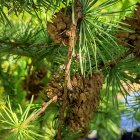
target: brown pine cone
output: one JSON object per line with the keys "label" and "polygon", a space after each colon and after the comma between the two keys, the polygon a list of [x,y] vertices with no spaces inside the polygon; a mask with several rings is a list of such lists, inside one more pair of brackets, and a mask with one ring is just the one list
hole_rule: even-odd
{"label": "brown pine cone", "polygon": [[94,73],[92,77],[81,78],[83,77],[79,75],[73,77],[72,84],[72,85],[76,85],[73,87],[73,91],[70,91],[69,94],[69,111],[68,115],[67,120],[68,127],[70,131],[79,131],[85,129],[88,125],[93,113],[94,112],[96,111],[99,105],[100,97],[100,91],[102,87],[103,82],[103,78],[100,74],[96,74]]}
{"label": "brown pine cone", "polygon": [[131,32],[127,32],[121,31],[116,34],[116,39],[117,37],[120,41],[118,42],[123,45],[125,47],[130,48],[134,50],[133,53],[136,58],[140,59],[140,3],[137,3],[136,5],[136,9],[134,13],[133,17],[128,17],[123,21],[121,21],[128,25],[129,26],[124,25],[120,25],[123,27],[128,28],[131,30],[133,30],[133,32],[129,33]]}

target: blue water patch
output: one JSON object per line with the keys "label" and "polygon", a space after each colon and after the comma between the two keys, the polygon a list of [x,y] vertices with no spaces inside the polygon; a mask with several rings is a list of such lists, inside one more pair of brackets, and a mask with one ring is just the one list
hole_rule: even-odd
{"label": "blue water patch", "polygon": [[121,116],[121,130],[125,130],[129,132],[138,127],[140,127],[140,121],[139,123],[136,119],[135,121],[134,115],[134,111],[133,113],[132,109],[137,109],[137,111],[140,111],[140,104],[136,104],[136,98],[134,97],[140,97],[140,92],[134,92],[136,93],[131,93],[131,94],[126,96],[126,97],[122,99],[122,103],[123,102],[125,103],[127,100],[126,106],[128,110],[128,111],[123,113]]}

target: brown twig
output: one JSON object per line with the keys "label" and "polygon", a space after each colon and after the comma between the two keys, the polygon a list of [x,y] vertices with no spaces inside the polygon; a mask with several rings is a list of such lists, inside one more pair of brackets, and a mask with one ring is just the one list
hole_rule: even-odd
{"label": "brown twig", "polygon": [[12,129],[6,133],[1,137],[0,136],[0,140],[2,140],[6,137],[18,129],[16,128],[14,128]]}
{"label": "brown twig", "polygon": [[37,119],[37,117],[44,113],[47,107],[53,102],[57,100],[57,96],[55,96],[47,102],[43,102],[42,107],[39,111],[34,114],[26,123],[26,125],[27,125],[33,121]]}
{"label": "brown twig", "polygon": [[74,23],[71,23],[69,35],[69,46],[67,56],[66,64],[65,73],[64,88],[64,93],[62,98],[63,98],[62,106],[60,110],[59,126],[57,136],[57,140],[62,140],[62,138],[61,133],[64,122],[64,113],[66,109],[67,105],[68,90],[72,90],[72,88],[70,76],[70,70],[72,59],[72,53],[75,41],[75,37],[76,31],[77,23],[80,17],[79,18],[77,14],[76,16],[77,12],[76,14],[77,2],[77,0],[75,0],[74,3]]}
{"label": "brown twig", "polygon": [[115,60],[116,64],[117,63],[124,59],[128,56],[133,53],[133,49],[129,49],[129,50],[123,53],[123,55],[122,55]]}
{"label": "brown twig", "polygon": [[[57,96],[54,96],[52,99],[47,102],[43,102],[41,109],[33,114],[30,118],[27,118],[29,119],[21,124],[22,125],[27,126],[27,125],[37,119],[41,114],[45,112],[46,109],[52,102],[57,100]],[[10,130],[1,137],[0,136],[0,140],[2,140],[9,135],[18,129],[17,127],[15,128],[14,128]]]}
{"label": "brown twig", "polygon": [[71,26],[71,33],[69,43],[68,53],[67,56],[67,60],[65,72],[64,88],[64,93],[62,99],[63,97],[63,101],[62,106],[60,110],[60,127],[58,131],[57,140],[61,140],[62,139],[61,136],[61,130],[63,126],[64,120],[64,114],[67,104],[67,102],[68,90],[72,90],[72,87],[70,77],[70,69],[72,58],[72,52],[74,44],[75,33],[76,27],[73,23]]}
{"label": "brown twig", "polygon": [[106,67],[113,67],[114,66],[119,62],[127,57],[131,54],[133,53],[134,49],[129,49],[129,50],[125,52],[120,56],[114,60],[102,65],[99,65],[98,69],[102,69]]}

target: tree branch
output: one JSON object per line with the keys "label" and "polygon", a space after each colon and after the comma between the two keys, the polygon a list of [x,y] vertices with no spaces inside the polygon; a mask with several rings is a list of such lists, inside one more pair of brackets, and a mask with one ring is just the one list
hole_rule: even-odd
{"label": "tree branch", "polygon": [[[21,125],[27,126],[27,125],[37,119],[37,117],[38,117],[43,113],[44,113],[46,109],[52,102],[57,100],[57,96],[55,96],[47,102],[43,102],[41,109],[37,112],[33,114],[33,116],[29,118],[29,120],[22,123]],[[2,140],[9,135],[18,129],[17,127],[15,128],[14,128],[10,130],[1,137],[0,136],[0,140]]]}
{"label": "tree branch", "polygon": [[12,129],[6,133],[1,137],[0,136],[0,140],[2,140],[6,137],[18,129],[16,128],[14,128]]}
{"label": "tree branch", "polygon": [[39,43],[25,42],[16,42],[8,41],[0,40],[0,44],[12,45],[13,47],[24,46],[48,46],[48,43]]}
{"label": "tree branch", "polygon": [[100,65],[99,64],[98,69],[102,69],[106,67],[113,67],[114,66],[119,62],[124,59],[128,56],[133,53],[134,49],[129,49],[129,50],[125,52],[120,56],[114,60],[109,62],[105,64]]}
{"label": "tree branch", "polygon": [[55,96],[47,102],[43,102],[42,107],[39,112],[36,112],[29,120],[26,124],[27,125],[33,121],[37,119],[37,117],[44,113],[47,107],[53,102],[57,100],[57,96]]}
{"label": "tree branch", "polygon": [[57,136],[57,140],[62,140],[61,134],[62,128],[64,124],[64,113],[66,109],[68,103],[67,102],[68,98],[67,100],[68,96],[68,90],[72,90],[72,88],[70,76],[70,70],[72,59],[72,52],[74,47],[75,41],[75,37],[77,25],[78,20],[82,17],[78,17],[78,14],[76,10],[77,9],[77,5],[78,1],[76,0],[74,0],[74,21],[71,23],[69,35],[69,46],[67,56],[66,65],[65,72],[64,87],[64,93],[62,99],[63,99],[62,103],[62,107],[61,107],[60,111],[59,126]]}

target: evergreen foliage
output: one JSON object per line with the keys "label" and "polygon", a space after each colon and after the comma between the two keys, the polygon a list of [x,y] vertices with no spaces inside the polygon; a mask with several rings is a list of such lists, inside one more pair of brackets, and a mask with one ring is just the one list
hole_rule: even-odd
{"label": "evergreen foliage", "polygon": [[[133,11],[140,11],[136,4],[137,0],[76,0],[16,0],[12,1],[6,0],[1,0],[0,3],[0,81],[0,139],[8,140],[12,139],[19,140],[51,140],[55,139],[60,140],[72,140],[81,139],[87,135],[90,130],[97,129],[101,140],[116,140],[120,139],[121,134],[119,129],[121,113],[124,112],[128,115],[132,114],[139,122],[140,110],[139,111],[140,101],[139,97],[133,99],[135,105],[132,110],[127,109],[124,104],[119,102],[116,95],[119,93],[125,98],[131,92],[137,92],[132,83],[140,83],[140,53],[139,44],[135,45],[139,38],[139,29],[130,28],[131,23],[124,23],[124,18],[131,17],[137,13]],[[135,35],[138,29],[135,41],[132,38],[133,43],[129,41],[131,35]],[[139,22],[140,20],[139,15],[135,16]],[[129,92],[124,85],[128,86],[130,90]],[[126,38],[126,33],[130,35]]]}

